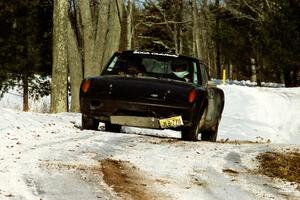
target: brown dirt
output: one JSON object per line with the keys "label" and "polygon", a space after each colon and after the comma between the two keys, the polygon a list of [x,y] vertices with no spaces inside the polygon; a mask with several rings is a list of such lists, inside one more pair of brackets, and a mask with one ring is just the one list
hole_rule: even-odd
{"label": "brown dirt", "polygon": [[104,176],[103,178],[106,183],[113,188],[116,193],[123,199],[130,199],[137,200],[144,199],[142,200],[163,199],[168,199],[168,197],[158,193],[151,190],[150,186],[158,182],[154,180],[147,180],[141,175],[139,170],[128,162],[117,160],[108,159],[101,161],[102,171]]}
{"label": "brown dirt", "polygon": [[182,140],[176,139],[162,139],[158,141],[148,141],[149,143],[154,144],[173,144],[182,142]]}
{"label": "brown dirt", "polygon": [[278,178],[292,182],[294,182],[298,185],[297,189],[300,190],[300,150],[298,149],[297,151],[281,152],[268,152],[259,154],[256,158],[260,161],[259,172],[270,177]]}
{"label": "brown dirt", "polygon": [[154,190],[150,188],[156,184],[163,186],[168,183],[168,181],[159,179],[151,180],[145,178],[137,168],[128,162],[117,160],[110,159],[106,159],[101,161],[99,165],[88,166],[80,164],[69,164],[57,162],[53,162],[45,161],[40,163],[40,167],[45,167],[52,170],[74,170],[82,172],[88,174],[92,174],[95,176],[99,176],[103,173],[103,178],[107,185],[113,188],[116,193],[124,200],[141,200],[139,199],[147,200],[151,200],[170,199],[167,195],[161,194]]}
{"label": "brown dirt", "polygon": [[239,145],[244,144],[267,144],[271,142],[270,140],[264,141],[257,141],[241,140],[236,140],[222,139],[219,141],[216,142],[218,143],[233,144]]}
{"label": "brown dirt", "polygon": [[233,175],[238,175],[239,173],[239,172],[232,169],[226,168],[222,170],[225,174],[226,173]]}
{"label": "brown dirt", "polygon": [[53,162],[45,161],[40,164],[40,167],[45,167],[49,169],[56,170],[75,170],[79,171],[88,172],[99,173],[100,171],[99,166],[98,168],[95,166],[88,166],[80,164],[69,164],[57,162]]}

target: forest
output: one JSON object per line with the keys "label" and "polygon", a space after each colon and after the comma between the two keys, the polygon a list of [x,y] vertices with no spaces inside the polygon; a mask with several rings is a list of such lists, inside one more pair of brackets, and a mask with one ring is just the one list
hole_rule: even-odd
{"label": "forest", "polygon": [[[18,86],[23,97],[23,110],[28,111],[28,100],[29,96],[39,97],[51,94],[51,112],[79,112],[79,89],[81,81],[84,77],[99,75],[105,64],[114,52],[129,49],[180,54],[196,57],[208,63],[211,78],[221,79],[223,70],[227,71],[227,79],[234,80],[251,80],[259,86],[261,82],[269,82],[284,83],[286,87],[296,87],[300,85],[300,0],[167,0],[12,0],[0,2],[0,90],[1,96],[10,89]],[[68,95],[72,96],[70,103]]]}

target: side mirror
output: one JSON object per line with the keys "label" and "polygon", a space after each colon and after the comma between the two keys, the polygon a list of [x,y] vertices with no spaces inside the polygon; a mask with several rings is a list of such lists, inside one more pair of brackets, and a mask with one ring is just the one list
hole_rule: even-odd
{"label": "side mirror", "polygon": [[208,81],[208,87],[217,87],[217,84],[213,81]]}

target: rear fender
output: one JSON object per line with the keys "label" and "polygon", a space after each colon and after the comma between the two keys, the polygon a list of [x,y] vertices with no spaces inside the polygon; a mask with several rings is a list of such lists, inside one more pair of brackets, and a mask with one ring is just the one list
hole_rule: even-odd
{"label": "rear fender", "polygon": [[212,127],[220,120],[224,105],[224,95],[223,91],[218,88],[208,88],[208,103],[205,120],[203,127],[203,129],[209,129]]}
{"label": "rear fender", "polygon": [[[195,123],[199,123],[199,127],[203,126],[203,119],[207,118],[206,117],[206,113],[208,102],[208,97],[207,92],[202,90],[202,91],[199,95],[199,97],[194,109],[194,114],[192,122],[192,124]],[[200,124],[199,122],[200,120]]]}

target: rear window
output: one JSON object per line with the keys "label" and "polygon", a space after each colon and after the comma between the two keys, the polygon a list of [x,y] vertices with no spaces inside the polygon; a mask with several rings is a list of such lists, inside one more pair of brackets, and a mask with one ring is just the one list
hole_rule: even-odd
{"label": "rear window", "polygon": [[111,75],[140,76],[160,78],[167,78],[187,82],[198,83],[197,72],[198,64],[191,59],[186,59],[173,56],[162,56],[147,54],[121,53],[123,54],[115,54],[114,56],[108,64],[106,69],[102,73],[102,75]]}

